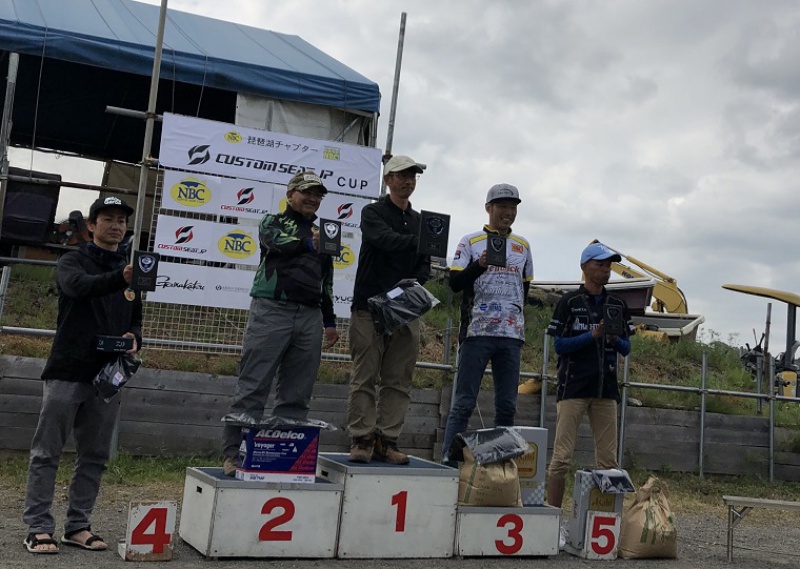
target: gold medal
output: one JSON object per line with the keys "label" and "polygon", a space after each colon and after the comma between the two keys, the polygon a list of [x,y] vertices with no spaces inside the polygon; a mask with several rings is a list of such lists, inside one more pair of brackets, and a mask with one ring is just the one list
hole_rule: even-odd
{"label": "gold medal", "polygon": [[132,289],[131,288],[127,288],[124,292],[124,297],[125,295],[126,300],[131,301],[135,300],[136,296],[136,292]]}

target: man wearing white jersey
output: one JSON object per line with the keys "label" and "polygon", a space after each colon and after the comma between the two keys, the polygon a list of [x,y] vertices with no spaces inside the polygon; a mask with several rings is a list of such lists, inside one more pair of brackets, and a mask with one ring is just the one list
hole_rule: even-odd
{"label": "man wearing white jersey", "polygon": [[[451,444],[456,435],[465,431],[470,417],[476,405],[481,383],[487,365],[491,360],[495,394],[495,426],[511,426],[514,422],[519,379],[521,350],[525,337],[523,312],[533,271],[533,261],[528,241],[510,230],[517,216],[517,205],[521,202],[518,189],[510,184],[496,184],[488,191],[485,207],[490,222],[481,230],[464,236],[459,242],[450,271],[450,285],[454,292],[463,291],[459,337],[458,367],[455,394],[446,425],[442,451],[444,464],[455,465],[448,457]],[[494,240],[505,247],[505,266],[490,265],[487,261],[487,246]]]}

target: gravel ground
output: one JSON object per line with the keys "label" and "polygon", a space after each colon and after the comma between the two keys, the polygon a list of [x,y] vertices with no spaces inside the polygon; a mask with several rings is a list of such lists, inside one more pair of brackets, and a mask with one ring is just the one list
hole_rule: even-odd
{"label": "gravel ground", "polygon": [[[125,567],[153,567],[153,563],[124,562],[114,549],[104,552],[90,552],[64,547],[58,555],[31,555],[21,544],[26,530],[20,519],[23,502],[23,489],[0,484],[0,568],[15,569],[42,567],[68,568]],[[800,554],[792,551],[800,541],[800,528],[779,513],[755,510],[740,523],[735,536],[734,567],[761,568],[784,568],[800,566]],[[616,561],[647,569],[670,567],[685,569],[709,569],[731,567],[726,561],[726,527],[723,508],[703,514],[676,514],[679,531],[679,558],[675,560],[656,560]],[[268,563],[274,569],[311,569],[315,568],[360,569],[385,568],[422,569],[442,568],[479,569],[491,562],[493,569],[528,567],[542,567],[552,565],[566,569],[607,566],[608,561],[585,561],[562,552],[558,556],[549,558],[502,559],[386,560],[275,560]],[[112,485],[103,487],[93,520],[93,527],[112,544],[124,538],[129,499],[144,499],[136,489]],[[212,563],[178,538],[170,568],[209,568]],[[252,569],[265,566],[264,559],[225,559],[217,562],[224,569]],[[55,507],[56,520],[60,523],[64,515],[64,502],[62,498]],[[167,495],[155,495],[149,488],[147,499],[169,499],[169,490],[160,490]]]}

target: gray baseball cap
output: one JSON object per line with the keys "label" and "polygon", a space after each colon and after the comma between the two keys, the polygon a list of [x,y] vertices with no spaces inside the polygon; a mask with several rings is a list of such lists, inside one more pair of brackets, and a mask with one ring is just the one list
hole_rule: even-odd
{"label": "gray baseball cap", "polygon": [[394,155],[386,163],[384,167],[384,174],[388,174],[405,170],[411,169],[419,174],[423,173],[425,167],[419,164],[409,157],[404,155]]}
{"label": "gray baseball cap", "polygon": [[518,189],[514,186],[509,184],[501,183],[492,186],[487,194],[486,205],[494,201],[503,200],[514,200],[517,204],[521,203]]}

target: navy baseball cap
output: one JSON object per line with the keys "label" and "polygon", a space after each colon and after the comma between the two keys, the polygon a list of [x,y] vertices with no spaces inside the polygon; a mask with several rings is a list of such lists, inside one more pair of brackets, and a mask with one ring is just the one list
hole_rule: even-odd
{"label": "navy baseball cap", "polygon": [[604,260],[609,259],[615,262],[621,262],[621,256],[600,242],[589,244],[582,252],[580,264],[582,265],[591,260]]}

